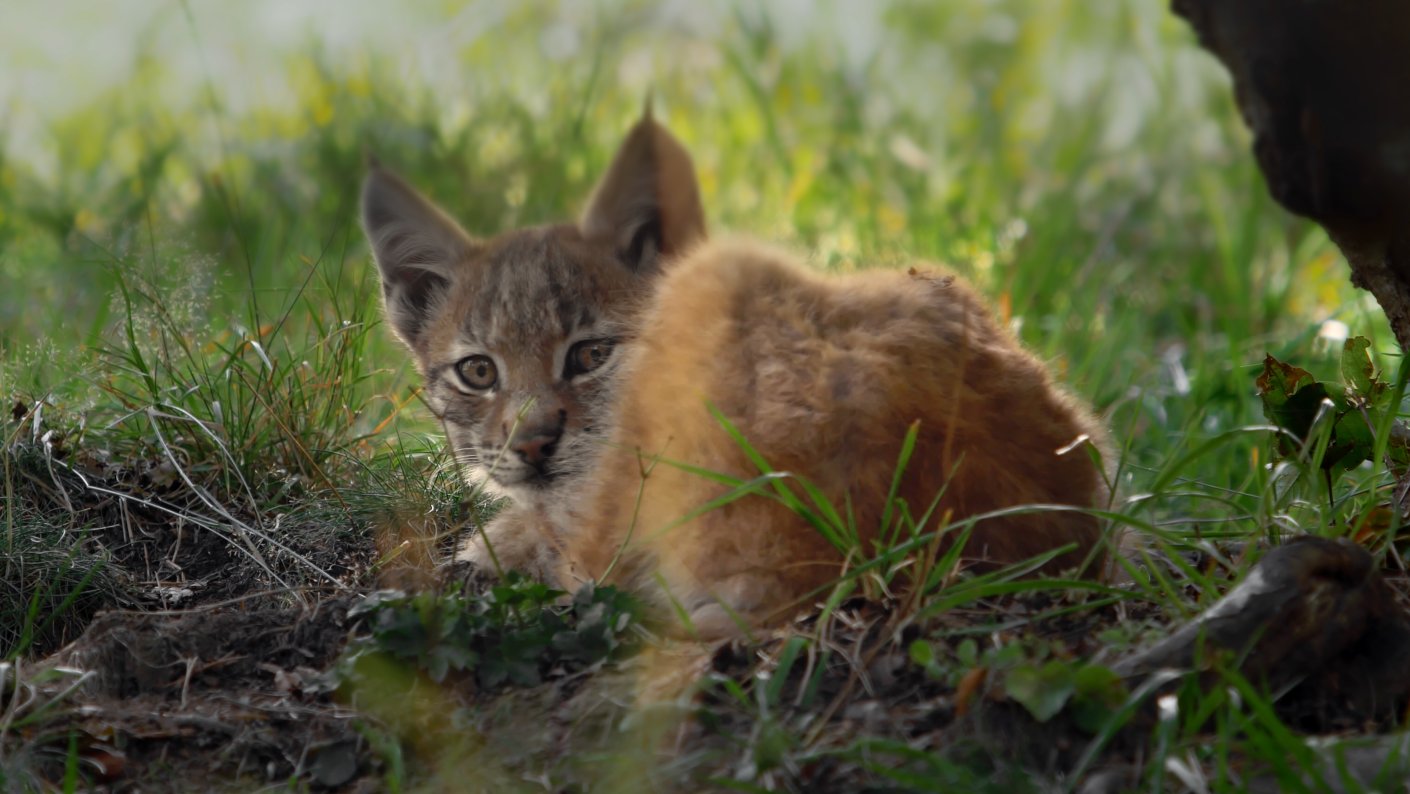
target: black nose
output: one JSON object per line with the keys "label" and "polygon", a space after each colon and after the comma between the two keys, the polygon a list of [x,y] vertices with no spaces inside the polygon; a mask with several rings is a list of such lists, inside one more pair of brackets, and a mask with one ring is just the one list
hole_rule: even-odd
{"label": "black nose", "polygon": [[557,428],[546,428],[536,431],[532,431],[516,438],[509,448],[517,454],[521,461],[537,469],[542,469],[547,460],[555,453],[557,443],[561,437],[561,430]]}

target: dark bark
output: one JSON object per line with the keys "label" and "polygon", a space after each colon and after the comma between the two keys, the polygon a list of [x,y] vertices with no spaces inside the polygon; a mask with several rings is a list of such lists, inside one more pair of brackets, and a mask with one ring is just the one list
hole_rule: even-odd
{"label": "dark bark", "polygon": [[1273,691],[1283,691],[1276,705],[1281,716],[1298,727],[1317,732],[1330,730],[1329,717],[1348,725],[1393,720],[1404,711],[1410,690],[1410,617],[1400,606],[1366,550],[1348,541],[1303,536],[1269,552],[1239,585],[1195,619],[1174,631],[1165,641],[1116,663],[1112,669],[1132,682],[1166,668],[1206,670],[1220,656],[1233,660],[1243,675]]}
{"label": "dark bark", "polygon": [[1203,44],[1231,71],[1239,110],[1255,135],[1254,153],[1274,198],[1291,211],[1320,222],[1350,262],[1353,284],[1371,291],[1380,303],[1402,348],[1410,349],[1410,1],[1390,0],[1173,0],[1173,11],[1189,20]]}

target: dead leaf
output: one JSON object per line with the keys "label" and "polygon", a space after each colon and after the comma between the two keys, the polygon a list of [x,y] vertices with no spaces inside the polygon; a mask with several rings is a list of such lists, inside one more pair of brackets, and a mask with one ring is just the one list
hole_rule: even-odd
{"label": "dead leaf", "polygon": [[988,669],[984,667],[975,667],[968,671],[961,679],[956,688],[954,697],[955,701],[955,713],[957,717],[963,717],[969,712],[971,704],[987,679]]}

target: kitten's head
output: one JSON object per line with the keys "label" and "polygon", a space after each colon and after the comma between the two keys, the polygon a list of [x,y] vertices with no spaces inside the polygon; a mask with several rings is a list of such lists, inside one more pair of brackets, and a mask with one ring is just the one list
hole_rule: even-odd
{"label": "kitten's head", "polygon": [[549,493],[591,462],[611,406],[620,345],[630,340],[635,319],[653,281],[671,258],[704,238],[705,228],[693,167],[686,151],[648,112],[629,133],[591,199],[580,222],[510,231],[487,240],[475,240],[450,218],[393,173],[374,163],[362,193],[362,222],[380,270],[387,321],[409,349],[425,381],[425,401],[443,422],[452,449],[472,477],[485,477],[500,492],[528,505],[547,500]]}

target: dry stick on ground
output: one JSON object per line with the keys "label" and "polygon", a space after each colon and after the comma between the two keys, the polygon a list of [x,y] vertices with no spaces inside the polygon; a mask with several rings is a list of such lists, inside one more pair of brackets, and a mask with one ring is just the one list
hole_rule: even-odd
{"label": "dry stick on ground", "polygon": [[1314,715],[1333,710],[1354,715],[1359,723],[1391,719],[1402,713],[1410,693],[1410,668],[1403,662],[1410,649],[1410,615],[1398,604],[1370,553],[1350,541],[1303,536],[1268,552],[1241,583],[1195,619],[1173,631],[1165,640],[1115,663],[1112,670],[1132,682],[1163,669],[1209,669],[1211,660],[1230,653],[1242,674],[1283,692],[1280,705],[1287,713],[1302,710]]}
{"label": "dry stick on ground", "polygon": [[[1223,670],[1232,669],[1266,691],[1277,693],[1273,699],[1277,716],[1300,730],[1326,734],[1351,726],[1393,725],[1410,701],[1410,615],[1395,599],[1370,553],[1351,542],[1306,536],[1269,551],[1240,584],[1190,622],[1171,631],[1166,640],[1116,661],[1110,668],[1125,681],[1132,696],[1128,702],[1141,704],[1126,727],[1083,744],[1069,714],[1041,723],[1006,696],[986,700],[950,729],[953,736],[974,739],[995,754],[1034,768],[1107,781],[1082,791],[1108,791],[1107,785],[1131,785],[1120,768],[1149,749],[1160,695],[1177,693],[1187,683],[1181,671],[1195,671],[1200,687],[1228,687]],[[1310,742],[1320,766],[1327,765],[1333,775],[1344,772],[1364,786],[1372,786],[1384,769],[1397,781],[1410,777],[1410,763],[1395,755],[1406,744],[1393,735],[1353,738],[1342,744]],[[1333,762],[1342,757],[1355,765],[1338,771]],[[1347,754],[1360,743],[1354,759]]]}

